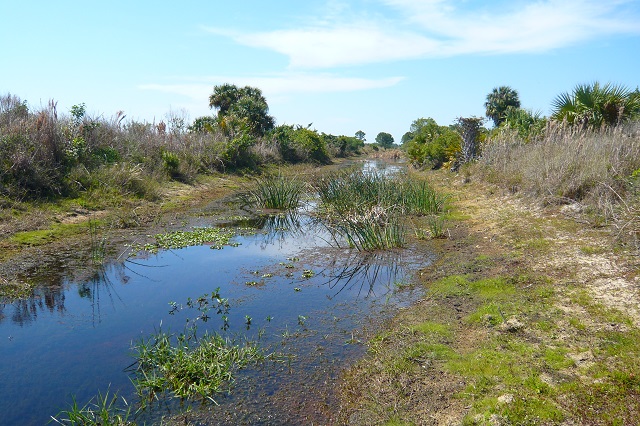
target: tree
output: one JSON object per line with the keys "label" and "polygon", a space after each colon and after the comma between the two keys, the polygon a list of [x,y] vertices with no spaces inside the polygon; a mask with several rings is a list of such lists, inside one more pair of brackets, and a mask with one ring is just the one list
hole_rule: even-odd
{"label": "tree", "polygon": [[405,146],[413,140],[414,136],[414,134],[410,131],[404,133],[401,139],[401,145]]}
{"label": "tree", "polygon": [[498,127],[504,120],[508,107],[520,108],[520,102],[518,92],[508,86],[501,86],[496,88],[495,88],[487,95],[485,104],[486,112],[486,116],[493,120],[495,126]]}
{"label": "tree", "polygon": [[275,122],[274,118],[268,114],[268,105],[260,89],[248,86],[241,88],[228,83],[219,86],[215,86],[214,90],[209,99],[209,106],[216,109],[219,123],[223,129],[231,127],[239,127],[244,128],[251,134],[255,136],[263,136],[265,133],[274,128]]}
{"label": "tree", "polygon": [[355,134],[355,137],[361,141],[364,142],[366,142],[366,137],[365,139],[366,134],[362,130],[358,130]]}
{"label": "tree", "polygon": [[445,163],[450,162],[455,159],[460,151],[461,143],[461,136],[456,130],[447,126],[439,126],[435,120],[431,118],[419,118],[411,124],[410,131],[404,135],[412,138],[407,142],[407,152],[413,164],[420,166],[428,166],[434,169],[442,167]]}
{"label": "tree", "polygon": [[385,148],[390,148],[392,147],[394,143],[394,139],[392,135],[388,133],[384,132],[379,132],[375,139],[377,144],[381,147],[387,149]]}
{"label": "tree", "polygon": [[591,84],[582,84],[575,87],[572,93],[562,93],[551,103],[554,109],[551,118],[558,121],[566,121],[572,124],[579,124],[592,127],[599,127],[603,125],[614,125],[640,115],[640,96],[623,86],[608,83],[604,85],[595,82]]}
{"label": "tree", "polygon": [[460,117],[457,121],[459,126],[462,139],[462,163],[466,163],[476,159],[478,155],[478,137],[480,134],[480,127],[483,121],[483,118],[474,117],[464,118]]}

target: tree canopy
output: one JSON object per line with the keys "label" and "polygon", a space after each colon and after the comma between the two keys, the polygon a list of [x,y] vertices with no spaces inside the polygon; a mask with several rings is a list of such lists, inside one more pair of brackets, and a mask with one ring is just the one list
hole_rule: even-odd
{"label": "tree canopy", "polygon": [[222,128],[237,127],[245,128],[250,133],[257,136],[263,136],[265,133],[274,128],[275,122],[274,118],[268,114],[268,104],[260,89],[248,86],[240,88],[232,84],[226,83],[215,87],[209,98],[209,106],[216,109],[218,116],[218,120]]}
{"label": "tree canopy", "polygon": [[495,88],[487,95],[485,104],[486,112],[486,116],[491,119],[496,127],[497,127],[504,121],[508,108],[520,108],[520,103],[519,96],[517,91],[508,86],[501,86],[496,88]]}
{"label": "tree canopy", "polygon": [[559,95],[552,103],[554,111],[551,118],[560,121],[565,120],[570,123],[586,125],[593,127],[599,127],[603,125],[614,125],[640,115],[640,95],[637,90],[632,91],[623,86],[608,83],[604,85],[595,82],[590,84],[581,84],[576,86],[571,93],[566,92]]}
{"label": "tree canopy", "polygon": [[394,141],[394,139],[392,135],[388,133],[384,132],[379,132],[375,139],[375,140],[378,145],[383,148],[389,148],[393,147]]}

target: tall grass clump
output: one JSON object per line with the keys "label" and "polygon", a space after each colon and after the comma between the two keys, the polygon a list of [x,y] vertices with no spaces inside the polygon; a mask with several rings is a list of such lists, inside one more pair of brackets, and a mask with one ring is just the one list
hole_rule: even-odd
{"label": "tall grass clump", "polygon": [[233,380],[235,371],[264,358],[262,353],[255,344],[248,342],[237,343],[224,338],[216,333],[206,333],[200,337],[196,337],[196,328],[192,327],[177,335],[159,331],[147,339],[140,340],[134,347],[136,361],[133,382],[140,397],[145,401],[150,401],[165,393],[181,399],[190,398],[199,398],[212,401],[216,394],[227,391]]}
{"label": "tall grass clump", "polygon": [[499,138],[488,141],[484,148],[480,164],[485,167],[484,174],[498,183],[505,182],[516,185],[518,189],[542,198],[549,203],[579,202],[589,206],[601,214],[608,216],[614,213],[613,207],[622,197],[631,193],[631,178],[634,172],[640,168],[640,123],[618,127],[593,130],[559,124],[551,123],[547,128],[545,136],[539,140],[531,143],[526,143],[516,138]]}
{"label": "tall grass clump", "polygon": [[243,197],[245,201],[259,207],[269,209],[288,210],[297,208],[304,193],[306,184],[294,176],[272,175],[256,180],[252,186]]}
{"label": "tall grass clump", "polygon": [[350,170],[331,174],[317,181],[315,187],[321,202],[320,210],[324,215],[329,228],[334,233],[334,241],[339,245],[337,237],[344,239],[350,246],[362,251],[370,251],[405,246],[405,228],[402,218],[407,215],[432,215],[442,213],[447,198],[437,193],[424,181],[420,181],[406,174],[391,175],[378,172],[365,172],[361,170]]}
{"label": "tall grass clump", "polygon": [[[382,208],[375,207],[370,210],[360,213],[353,213],[345,215],[340,215],[329,228],[345,239],[349,247],[357,249],[359,251],[365,251],[386,250],[405,246],[405,228],[397,215],[390,214]],[[335,238],[336,246],[340,246],[340,243]]]}
{"label": "tall grass clump", "polygon": [[[131,407],[124,398],[119,398],[116,393],[110,394],[108,390],[104,395],[100,392],[86,404],[82,406],[77,405],[75,398],[69,410],[63,410],[54,417],[52,415],[52,421],[58,424],[76,426],[103,426],[107,425],[116,426],[124,426],[136,424],[132,419]],[[119,399],[122,399],[122,404],[119,403]]]}

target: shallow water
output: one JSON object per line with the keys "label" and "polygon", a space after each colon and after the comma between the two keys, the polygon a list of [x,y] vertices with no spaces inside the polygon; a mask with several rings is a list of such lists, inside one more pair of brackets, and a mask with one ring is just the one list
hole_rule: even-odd
{"label": "shallow water", "polygon": [[[82,405],[99,392],[116,392],[134,403],[134,390],[126,369],[133,362],[131,343],[158,330],[182,332],[186,320],[199,315],[195,310],[186,308],[187,298],[194,299],[219,287],[221,296],[229,299],[231,305],[227,335],[257,339],[265,350],[285,355],[286,361],[270,362],[240,372],[232,394],[215,396],[219,406],[196,407],[193,416],[208,412],[206,422],[236,424],[327,422],[335,408],[335,399],[329,392],[341,369],[364,353],[364,331],[417,297],[414,292],[397,290],[411,280],[408,270],[427,263],[429,259],[413,259],[406,250],[368,257],[351,251],[329,248],[327,231],[303,211],[296,216],[263,218],[254,223],[260,231],[233,239],[239,246],[213,250],[206,246],[163,251],[158,254],[110,265],[88,282],[64,282],[60,285],[39,287],[31,299],[0,306],[0,424],[44,424],[75,399]],[[181,408],[175,404],[159,404],[138,418],[153,424],[161,415],[177,414]],[[214,315],[198,329],[210,328],[221,332],[222,319]],[[170,301],[185,308],[171,315]],[[247,315],[252,318],[250,328],[245,324]],[[304,270],[313,272],[313,276],[304,278]]]}

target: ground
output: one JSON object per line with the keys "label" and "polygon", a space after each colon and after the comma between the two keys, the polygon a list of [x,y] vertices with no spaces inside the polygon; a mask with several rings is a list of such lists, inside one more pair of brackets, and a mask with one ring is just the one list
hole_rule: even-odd
{"label": "ground", "polygon": [[534,200],[447,172],[436,172],[430,177],[434,185],[451,196],[447,238],[433,244],[439,260],[419,273],[418,285],[427,289],[425,299],[402,312],[370,343],[368,356],[344,375],[340,421],[346,424],[406,424],[435,425],[488,424],[632,425],[640,421],[640,335],[638,254],[618,247],[610,228],[595,228],[576,218],[574,209],[561,206],[540,207]]}

